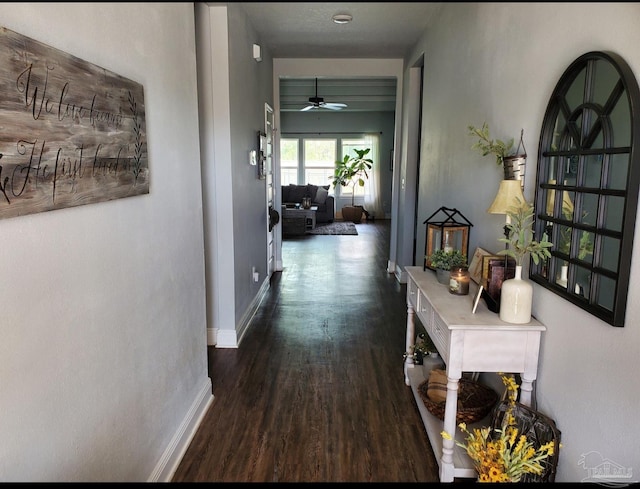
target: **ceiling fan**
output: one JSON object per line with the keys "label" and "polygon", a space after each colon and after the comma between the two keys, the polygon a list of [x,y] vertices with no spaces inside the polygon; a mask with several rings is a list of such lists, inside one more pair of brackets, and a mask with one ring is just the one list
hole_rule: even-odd
{"label": "ceiling fan", "polygon": [[308,105],[299,110],[306,111],[314,109],[321,109],[340,110],[343,108],[347,107],[347,105],[343,103],[338,103],[324,102],[324,98],[318,96],[318,80],[316,77],[315,82],[315,90],[316,94],[315,97],[311,97],[307,100],[309,100]]}

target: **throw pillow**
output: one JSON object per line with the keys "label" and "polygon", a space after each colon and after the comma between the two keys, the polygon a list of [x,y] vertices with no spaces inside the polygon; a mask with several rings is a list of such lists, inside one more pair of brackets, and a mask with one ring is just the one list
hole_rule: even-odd
{"label": "throw pillow", "polygon": [[290,184],[289,189],[289,202],[297,203],[301,203],[303,198],[307,195],[307,185],[298,185]]}
{"label": "throw pillow", "polygon": [[446,401],[447,385],[448,379],[445,371],[441,369],[432,369],[429,375],[428,381],[427,396],[434,402],[440,403]]}
{"label": "throw pillow", "polygon": [[314,201],[314,203],[320,204],[321,205],[325,203],[328,196],[328,190],[323,187],[318,187]]}
{"label": "throw pillow", "polygon": [[315,197],[317,192],[318,186],[317,186],[313,184],[307,184],[307,196],[311,198],[313,202],[314,200],[315,202]]}

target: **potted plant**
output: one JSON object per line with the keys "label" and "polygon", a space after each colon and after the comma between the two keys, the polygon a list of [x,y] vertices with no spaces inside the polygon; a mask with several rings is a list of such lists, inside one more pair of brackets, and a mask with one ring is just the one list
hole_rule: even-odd
{"label": "potted plant", "polygon": [[[519,147],[514,150],[514,140],[513,138],[505,142],[499,139],[491,139],[490,130],[488,125],[485,121],[480,129],[472,125],[468,126],[469,135],[478,138],[476,142],[472,145],[472,149],[479,150],[484,157],[490,154],[495,156],[497,165],[503,167],[505,179],[510,179],[521,180],[524,176],[526,160],[526,154],[522,155],[517,155]],[[524,131],[521,131],[521,135],[520,144],[523,145],[522,135]]]}
{"label": "potted plant", "polygon": [[506,280],[502,283],[500,306],[500,319],[507,322],[517,324],[528,323],[531,319],[531,310],[533,287],[527,280],[522,279],[522,266],[525,256],[530,255],[535,264],[545,261],[552,256],[549,250],[553,245],[548,239],[547,233],[543,234],[541,241],[535,241],[533,227],[534,217],[534,209],[532,204],[517,199],[517,205],[507,212],[511,222],[506,224],[507,236],[498,240],[507,244],[507,248],[497,253],[501,255],[508,255],[516,260],[515,278]]}
{"label": "potted plant", "polygon": [[546,259],[552,257],[549,250],[552,246],[552,243],[548,241],[548,235],[544,233],[541,241],[534,240],[533,223],[534,213],[534,209],[532,204],[517,199],[517,205],[506,213],[510,218],[510,222],[506,224],[507,230],[507,236],[498,240],[509,245],[507,249],[499,251],[498,254],[503,255],[507,255],[515,259],[517,273],[517,266],[521,268],[525,257],[530,254],[535,264],[546,261]]}
{"label": "potted plant", "polygon": [[365,185],[365,179],[369,179],[367,171],[372,169],[373,164],[373,160],[365,157],[370,151],[370,147],[366,149],[354,149],[356,156],[345,155],[343,159],[336,161],[336,165],[332,179],[332,183],[336,189],[338,185],[345,187],[352,186],[352,198],[351,206],[344,206],[342,209],[342,216],[344,221],[351,221],[355,223],[360,223],[364,210],[363,206],[355,206],[355,189],[357,185],[361,187]]}
{"label": "potted plant", "polygon": [[504,158],[513,154],[513,148],[514,140],[513,138],[507,142],[497,139],[491,139],[489,126],[485,121],[480,129],[479,129],[472,125],[468,126],[469,134],[471,136],[477,137],[479,139],[472,145],[472,149],[477,149],[485,156],[492,154],[495,156],[497,165],[503,165],[504,161]]}
{"label": "potted plant", "polygon": [[428,262],[427,263],[430,268],[434,268],[439,282],[446,285],[449,285],[449,272],[452,267],[461,266],[467,266],[467,257],[459,250],[451,250],[439,249],[427,257]]}
{"label": "potted plant", "polygon": [[430,337],[423,333],[418,334],[418,339],[415,344],[410,347],[409,351],[404,354],[404,358],[410,357],[415,365],[423,365],[423,359],[430,356],[434,358],[438,356],[438,352]]}

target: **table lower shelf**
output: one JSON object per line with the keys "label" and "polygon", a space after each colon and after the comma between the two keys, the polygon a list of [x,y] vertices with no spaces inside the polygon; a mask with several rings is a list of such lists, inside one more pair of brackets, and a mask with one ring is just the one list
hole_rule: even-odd
{"label": "table lower shelf", "polygon": [[[412,391],[426,431],[439,466],[441,466],[442,452],[442,440],[443,422],[435,416],[430,413],[423,402],[418,389],[419,385],[428,377],[428,372],[433,368],[441,368],[442,365],[441,360],[433,360],[425,357],[423,365],[408,366],[407,373]],[[455,445],[453,454],[454,474],[454,478],[470,478],[477,479],[477,473],[471,460],[463,449]],[[477,422],[467,426],[471,432],[474,428],[479,428],[489,426],[490,422],[490,415]],[[456,438],[459,442],[464,440],[464,435],[458,427],[456,430]]]}

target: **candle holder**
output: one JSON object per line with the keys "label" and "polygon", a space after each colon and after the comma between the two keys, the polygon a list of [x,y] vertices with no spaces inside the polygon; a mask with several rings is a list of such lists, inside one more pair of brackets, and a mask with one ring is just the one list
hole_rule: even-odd
{"label": "candle holder", "polygon": [[467,267],[459,266],[457,267],[452,267],[450,271],[449,288],[449,293],[457,295],[469,295],[469,290],[470,274]]}
{"label": "candle holder", "polygon": [[439,250],[450,251],[458,250],[468,257],[469,230],[472,224],[456,209],[441,207],[426,220],[422,224],[426,224],[425,251],[423,270],[436,268],[431,263],[429,257],[435,252]]}

